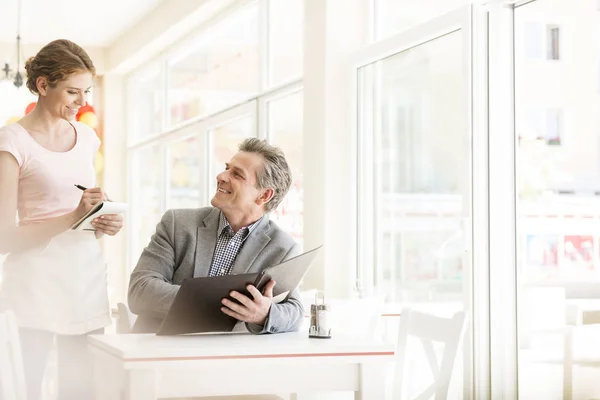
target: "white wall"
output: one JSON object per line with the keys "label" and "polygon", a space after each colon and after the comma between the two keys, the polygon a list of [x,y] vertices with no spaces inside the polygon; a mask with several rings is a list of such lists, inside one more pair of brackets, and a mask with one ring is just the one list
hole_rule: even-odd
{"label": "white wall", "polygon": [[[124,80],[123,76],[111,73],[104,76],[102,80],[103,91],[106,95],[97,107],[102,115],[104,124],[104,140],[105,162],[103,180],[103,187],[112,199],[119,201],[126,201],[127,195],[125,173],[127,169],[126,160],[126,118]],[[127,225],[117,237],[103,237],[103,247],[108,269],[109,294],[111,303],[113,307],[117,302],[126,302],[126,292],[128,283],[126,249]]]}

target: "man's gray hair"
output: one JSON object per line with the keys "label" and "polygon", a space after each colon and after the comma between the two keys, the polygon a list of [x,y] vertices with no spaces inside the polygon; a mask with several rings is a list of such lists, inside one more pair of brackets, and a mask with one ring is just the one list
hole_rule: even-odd
{"label": "man's gray hair", "polygon": [[262,140],[255,138],[247,138],[239,146],[239,151],[254,153],[261,155],[264,159],[263,168],[257,172],[257,185],[260,189],[273,188],[274,192],[273,196],[270,201],[265,204],[265,212],[267,213],[277,208],[287,193],[292,183],[292,177],[290,169],[283,152],[280,148],[270,145],[266,140]]}

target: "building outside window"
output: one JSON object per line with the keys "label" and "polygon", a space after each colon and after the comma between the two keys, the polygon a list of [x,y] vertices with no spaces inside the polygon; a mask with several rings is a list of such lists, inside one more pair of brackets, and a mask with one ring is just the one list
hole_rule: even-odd
{"label": "building outside window", "polygon": [[[574,2],[558,0],[536,0],[515,8],[515,26],[538,27],[516,31],[515,46],[528,50],[515,56],[515,90],[516,126],[520,141],[516,150],[517,218],[518,348],[519,398],[592,398],[598,395],[597,380],[583,369],[571,366],[563,351],[572,351],[571,358],[590,356],[595,359],[598,347],[594,332],[583,326],[573,326],[572,340],[561,334],[545,334],[551,328],[562,329],[570,323],[568,310],[580,310],[583,303],[597,303],[597,288],[600,281],[600,211],[597,194],[600,190],[598,134],[600,121],[597,110],[600,98],[597,86],[598,72],[592,63],[598,61],[590,55],[590,39],[596,32],[598,14],[592,11],[591,2]],[[569,63],[531,62],[533,58],[552,61],[564,59],[567,47]],[[562,349],[556,363],[548,354],[557,349]],[[541,379],[548,384],[539,386]],[[539,49],[544,49],[542,58]]]}
{"label": "building outside window", "polygon": [[546,25],[546,38],[547,42],[546,49],[546,58],[549,60],[560,60],[560,28],[556,25]]}
{"label": "building outside window", "polygon": [[538,21],[527,21],[521,25],[523,41],[518,44],[522,50],[524,55],[527,59],[538,60],[544,59],[549,60],[561,60],[560,35],[560,26],[556,24],[548,24]]}

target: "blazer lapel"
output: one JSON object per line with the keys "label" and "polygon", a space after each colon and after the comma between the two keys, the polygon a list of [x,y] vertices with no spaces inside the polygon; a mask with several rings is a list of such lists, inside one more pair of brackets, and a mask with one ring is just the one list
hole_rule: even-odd
{"label": "blazer lapel", "polygon": [[220,211],[215,207],[203,221],[204,225],[197,228],[197,237],[195,258],[194,265],[194,277],[204,277],[208,276],[213,257],[217,239],[217,232],[219,221]]}
{"label": "blazer lapel", "polygon": [[268,220],[268,216],[264,216],[259,224],[246,240],[237,256],[232,269],[231,274],[241,274],[249,272],[251,269],[252,265],[258,256],[272,239],[267,235]]}

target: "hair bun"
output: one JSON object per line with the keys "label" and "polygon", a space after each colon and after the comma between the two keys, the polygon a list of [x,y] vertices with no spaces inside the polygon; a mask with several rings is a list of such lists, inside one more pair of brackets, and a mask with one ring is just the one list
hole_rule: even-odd
{"label": "hair bun", "polygon": [[27,71],[29,71],[32,66],[32,65],[35,61],[35,56],[30,56],[26,61],[24,66]]}

